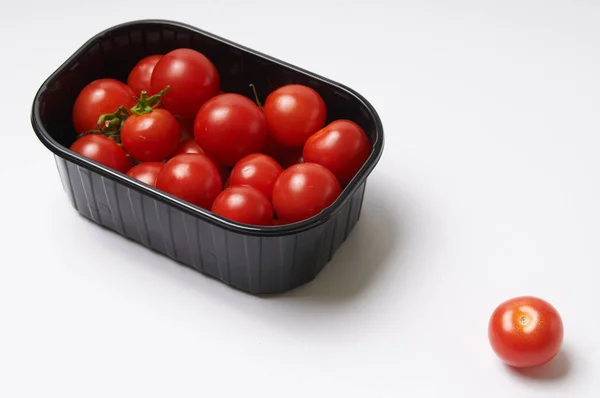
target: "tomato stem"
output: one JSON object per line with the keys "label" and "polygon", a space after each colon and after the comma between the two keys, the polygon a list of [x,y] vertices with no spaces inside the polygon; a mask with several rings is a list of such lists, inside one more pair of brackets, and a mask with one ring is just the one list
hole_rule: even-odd
{"label": "tomato stem", "polygon": [[262,105],[259,99],[255,85],[252,82],[249,86],[252,88],[255,99],[256,104],[257,102],[258,107],[262,109]]}
{"label": "tomato stem", "polygon": [[147,98],[147,92],[143,89],[139,98],[136,98],[137,102],[135,106],[130,109],[131,113],[138,116],[152,112],[152,110],[161,105],[161,99],[164,94],[170,89],[170,86],[166,86],[165,88],[158,93]]}

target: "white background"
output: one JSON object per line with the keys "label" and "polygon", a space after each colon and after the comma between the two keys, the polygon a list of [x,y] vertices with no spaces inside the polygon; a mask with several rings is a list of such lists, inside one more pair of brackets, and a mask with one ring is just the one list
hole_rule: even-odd
{"label": "white background", "polygon": [[[412,397],[593,397],[600,393],[599,315],[600,213],[600,1],[307,1],[102,1],[0,1],[0,53],[2,165],[0,169],[0,396],[5,397]],[[346,84],[363,94],[380,113],[386,132],[385,154],[370,178],[360,224],[315,282],[282,297],[263,299],[239,293],[84,220],[69,205],[51,155],[34,136],[29,120],[31,102],[41,82],[89,37],[119,22],[154,17],[186,22]],[[505,299],[522,294],[542,296],[560,309],[566,327],[563,353],[549,366],[534,372],[516,372],[502,365],[488,346],[487,321],[495,306]]]}

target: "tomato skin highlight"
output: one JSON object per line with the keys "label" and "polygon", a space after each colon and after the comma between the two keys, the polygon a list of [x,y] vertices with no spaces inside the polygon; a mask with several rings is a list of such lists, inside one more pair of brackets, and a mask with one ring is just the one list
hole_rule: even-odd
{"label": "tomato skin highlight", "polygon": [[273,211],[272,206],[267,197],[258,190],[250,186],[236,186],[227,188],[218,195],[212,206],[211,211],[234,221],[251,225],[271,225],[273,218]]}
{"label": "tomato skin highlight", "polygon": [[162,162],[146,162],[133,166],[127,173],[127,175],[143,182],[156,188],[156,183],[158,176],[164,165]]}
{"label": "tomato skin highlight", "polygon": [[78,95],[73,106],[72,115],[73,126],[78,134],[98,129],[98,119],[105,114],[111,114],[117,111],[119,107],[123,106],[128,110],[136,104],[134,93],[129,86],[115,79],[109,78],[103,78],[94,81],[85,86]]}
{"label": "tomato skin highlight", "polygon": [[164,109],[158,108],[149,113],[139,115],[131,114],[125,121],[121,129],[121,140],[124,148],[136,159],[143,162],[162,161],[166,159],[177,149],[180,139],[180,126],[177,120],[171,113]]}
{"label": "tomato skin highlight", "polygon": [[206,209],[210,209],[214,200],[222,189],[222,181],[217,168],[213,162],[205,155],[201,154],[180,154],[169,159],[164,165],[157,179],[156,186],[157,188],[193,204]]}
{"label": "tomato skin highlight", "polygon": [[341,192],[341,187],[335,175],[323,166],[313,163],[303,163],[292,166],[281,173],[274,186],[273,193],[273,206],[279,220],[283,223],[290,223],[304,220],[316,215],[329,206],[337,199]]}
{"label": "tomato skin highlight", "polygon": [[371,149],[369,141],[363,129],[357,124],[349,120],[337,120],[332,122],[314,134],[306,141],[303,151],[303,158],[305,162],[310,162],[320,164],[334,173],[342,185],[348,184],[363,165],[369,157]]}
{"label": "tomato skin highlight", "polygon": [[278,143],[285,147],[302,147],[308,138],[323,127],[326,123],[327,113],[326,105],[322,97],[313,89],[307,86],[296,84],[289,84],[276,89],[267,96],[263,109],[267,123],[270,136]]}
{"label": "tomato skin highlight", "polygon": [[151,80],[152,74],[155,66],[163,56],[162,54],[157,54],[155,55],[151,55],[143,58],[133,67],[128,76],[127,85],[131,88],[135,95],[139,97],[143,91],[146,91],[148,97],[156,93],[152,91]]}
{"label": "tomato skin highlight", "polygon": [[205,102],[219,93],[220,87],[220,76],[215,66],[203,53],[187,48],[179,48],[169,52],[160,59],[154,68],[151,80],[152,91],[158,93],[166,87],[170,86],[169,90],[161,99],[164,108],[176,115],[186,119],[194,118],[199,109]]}
{"label": "tomato skin highlight", "polygon": [[231,172],[229,179],[231,186],[240,186],[247,185],[257,189],[271,201],[272,195],[274,185],[279,175],[283,172],[283,168],[272,158],[264,154],[257,153],[246,156],[236,163]]}
{"label": "tomato skin highlight", "polygon": [[105,136],[100,134],[90,134],[78,138],[70,147],[71,150],[95,161],[120,172],[127,173],[133,164],[127,154],[116,142]]}
{"label": "tomato skin highlight", "polygon": [[216,96],[205,103],[198,112],[195,120],[194,129],[195,139],[208,156],[224,166],[233,166],[242,158],[253,153],[261,152],[266,142],[267,134],[265,118],[261,110],[253,101],[239,94],[229,93]]}
{"label": "tomato skin highlight", "polygon": [[530,296],[523,296],[510,299],[500,304],[494,311],[490,319],[488,327],[488,337],[493,350],[499,358],[509,365],[516,368],[527,368],[541,366],[552,360],[559,353],[564,337],[564,328],[562,320],[557,310],[548,302],[539,298]]}

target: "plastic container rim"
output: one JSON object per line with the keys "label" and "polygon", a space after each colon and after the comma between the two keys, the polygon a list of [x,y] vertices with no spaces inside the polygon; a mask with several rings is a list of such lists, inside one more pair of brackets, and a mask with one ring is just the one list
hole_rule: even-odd
{"label": "plastic container rim", "polygon": [[[152,19],[144,19],[117,24],[98,33],[84,43],[45,80],[36,93],[32,106],[31,121],[34,132],[45,146],[56,155],[68,161],[119,182],[141,194],[147,195],[168,205],[177,207],[181,210],[232,232],[255,236],[280,236],[294,234],[311,229],[323,223],[332,217],[352,195],[366,179],[380,159],[384,145],[383,127],[380,117],[372,105],[359,93],[344,85],[309,71],[231,41],[185,23],[168,20]],[[363,166],[334,202],[328,207],[312,217],[295,223],[277,226],[254,226],[233,221],[220,216],[208,210],[187,202],[74,152],[53,139],[41,123],[41,99],[48,88],[49,83],[66,70],[97,41],[116,30],[124,28],[137,26],[143,24],[175,27],[208,37],[229,46],[249,53],[341,90],[354,97],[367,109],[374,122],[375,128],[371,153]]]}

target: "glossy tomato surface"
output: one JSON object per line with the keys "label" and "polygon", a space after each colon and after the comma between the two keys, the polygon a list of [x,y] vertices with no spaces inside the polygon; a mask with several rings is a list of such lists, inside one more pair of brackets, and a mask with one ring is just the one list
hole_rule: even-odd
{"label": "glossy tomato surface", "polygon": [[97,134],[84,135],[78,139],[71,145],[70,149],[86,157],[120,172],[125,173],[132,167],[132,162],[125,151],[113,140],[103,135]]}
{"label": "glossy tomato surface", "polygon": [[133,67],[128,76],[127,83],[137,97],[139,97],[143,90],[150,96],[156,93],[152,91],[151,79],[154,68],[163,55],[158,54],[145,57],[142,59]]}
{"label": "glossy tomato surface", "polygon": [[214,200],[222,189],[222,181],[217,168],[211,160],[206,156],[202,154],[180,154],[169,159],[164,165],[157,179],[156,187],[181,199],[203,208],[210,209]]}
{"label": "glossy tomato surface", "polygon": [[270,136],[280,145],[288,147],[301,147],[309,137],[323,127],[326,122],[327,112],[326,105],[322,97],[313,89],[307,86],[295,84],[290,84],[277,89],[268,95],[263,108]]}
{"label": "glossy tomato surface", "polygon": [[266,196],[256,189],[249,186],[237,186],[235,187],[229,187],[219,194],[213,203],[211,211],[222,216],[237,222],[253,225],[271,225],[273,218],[273,211],[271,203]]}
{"label": "glossy tomato surface", "polygon": [[562,320],[558,312],[551,304],[544,300],[536,297],[525,296],[511,299],[500,304],[493,313],[490,319],[488,329],[488,336],[492,348],[499,358],[513,367],[522,368],[541,366],[554,358],[558,353],[562,344],[564,333]]}
{"label": "glossy tomato surface", "polygon": [[246,156],[236,163],[231,172],[229,179],[231,186],[251,186],[257,189],[262,193],[271,201],[272,195],[274,185],[278,177],[284,171],[281,165],[268,155],[256,153]]}
{"label": "glossy tomato surface", "polygon": [[203,150],[213,159],[223,165],[232,166],[245,156],[262,151],[266,141],[267,133],[265,118],[261,110],[252,100],[239,94],[229,93],[216,96],[205,103],[199,111],[196,117],[194,127],[195,139]]}
{"label": "glossy tomato surface", "polygon": [[334,173],[342,185],[347,185],[363,165],[368,158],[371,150],[369,141],[363,129],[353,121],[347,120],[337,120],[332,122],[309,138],[304,146],[303,153],[303,157],[304,161],[319,164],[327,168]]}
{"label": "glossy tomato surface", "polygon": [[162,162],[145,162],[134,166],[127,173],[129,176],[139,180],[147,184],[155,187],[158,176],[164,165]]}
{"label": "glossy tomato surface", "polygon": [[164,108],[176,115],[186,119],[194,118],[198,110],[206,101],[219,93],[220,87],[220,79],[219,74],[215,66],[206,56],[199,52],[188,48],[180,48],[169,52],[160,59],[154,68],[151,81],[152,92],[158,93],[166,87],[170,86],[169,91],[161,98]]}
{"label": "glossy tomato surface", "polygon": [[73,125],[78,134],[98,129],[98,120],[102,115],[115,113],[122,105],[128,110],[136,104],[134,93],[129,86],[117,80],[109,78],[102,78],[94,81],[85,86],[78,95],[75,101],[72,112]]}
{"label": "glossy tomato surface", "polygon": [[166,160],[178,147],[180,140],[180,126],[177,120],[171,113],[164,109],[158,108],[148,113],[140,115],[131,114],[125,121],[121,129],[121,140],[124,148],[136,159],[143,162]]}
{"label": "glossy tomato surface", "polygon": [[274,186],[272,199],[275,212],[277,216],[282,222],[291,223],[307,219],[317,214],[332,204],[341,193],[341,187],[338,180],[332,172],[320,165],[312,163],[303,163],[292,166],[281,173]]}

